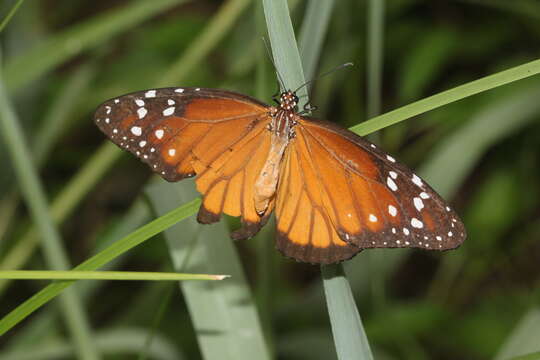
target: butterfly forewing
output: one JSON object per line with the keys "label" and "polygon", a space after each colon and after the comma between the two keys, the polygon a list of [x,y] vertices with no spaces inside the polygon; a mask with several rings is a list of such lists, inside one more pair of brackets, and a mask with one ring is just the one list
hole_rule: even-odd
{"label": "butterfly forewing", "polygon": [[[199,160],[204,162],[206,156],[212,157],[216,151],[225,150],[228,146],[228,138],[218,142],[213,142],[213,152],[206,150],[193,152],[193,148],[205,138],[234,136],[235,133],[242,133],[242,127],[248,128],[252,123],[257,121],[266,110],[267,106],[253,99],[236,93],[204,88],[163,88],[132,93],[105,102],[97,110],[94,119],[99,128],[116,144],[134,154],[168,181],[177,181],[183,178],[195,175],[192,164],[196,156],[200,156]],[[211,132],[214,127],[219,128],[219,135]],[[223,125],[231,120],[231,126]]]}
{"label": "butterfly forewing", "polygon": [[348,243],[341,239],[321,199],[321,193],[318,188],[319,181],[312,163],[306,156],[310,156],[297,143],[302,140],[301,134],[296,137],[287,150],[281,166],[281,176],[277,196],[276,212],[277,226],[277,249],[286,256],[304,262],[323,264],[328,264],[346,260],[358,253],[361,249]]}
{"label": "butterfly forewing", "polygon": [[115,144],[133,153],[168,181],[176,181],[197,174],[197,188],[203,195],[203,201],[198,218],[199,222],[208,223],[217,221],[222,213],[241,217],[245,227],[234,235],[239,238],[253,236],[267,219],[273,208],[269,207],[267,213],[262,217],[255,213],[252,201],[252,192],[255,174],[259,171],[268,149],[269,132],[265,131],[270,120],[266,105],[252,98],[232,92],[200,88],[165,88],[137,92],[109,100],[100,106],[95,115],[95,123]]}

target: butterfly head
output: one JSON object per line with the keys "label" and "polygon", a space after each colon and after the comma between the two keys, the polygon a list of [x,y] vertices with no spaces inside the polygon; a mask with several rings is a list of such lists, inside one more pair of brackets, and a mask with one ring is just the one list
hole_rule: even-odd
{"label": "butterfly head", "polygon": [[295,93],[290,90],[282,93],[281,92],[279,104],[280,102],[280,109],[284,110],[288,110],[291,111],[295,109],[298,103],[298,98]]}

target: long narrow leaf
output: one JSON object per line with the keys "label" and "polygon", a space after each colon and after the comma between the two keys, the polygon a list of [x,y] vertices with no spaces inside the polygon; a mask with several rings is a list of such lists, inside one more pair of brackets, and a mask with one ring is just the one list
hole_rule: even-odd
{"label": "long narrow leaf", "polygon": [[106,271],[77,271],[73,270],[69,271],[27,271],[21,270],[17,271],[0,271],[0,278],[5,278],[23,280],[33,280],[37,279],[56,280],[126,280],[169,281],[196,280],[222,280],[229,276],[225,275],[195,274],[179,273],[153,272]]}
{"label": "long narrow leaf", "polygon": [[[270,359],[255,304],[234,245],[223,222],[211,225],[200,225],[193,217],[165,231],[165,235],[175,269],[182,272],[209,273],[228,273],[232,277],[219,285],[215,282],[203,284],[189,283],[179,283],[186,300],[203,357],[207,360],[220,359],[240,360],[257,359]],[[179,203],[187,201],[197,195],[193,181],[185,180],[177,185],[161,183],[151,186],[148,190],[151,200],[158,213],[162,214]]]}
{"label": "long narrow leaf", "polygon": [[[74,268],[80,271],[95,270],[141,243],[194,213],[196,209],[200,206],[200,200],[196,199],[182,206],[171,211],[157,219],[138,229],[134,232],[119,240],[104,250]],[[64,281],[49,285],[13,310],[0,320],[0,336],[6,332],[44,304],[60,294],[67,288],[75,283],[75,281]]]}
{"label": "long narrow leaf", "polygon": [[125,7],[111,10],[105,14],[101,14],[83,23],[77,25],[41,43],[27,52],[9,60],[5,66],[4,73],[7,88],[11,91],[17,91],[56,66],[87,49],[96,46],[123,31],[167,9],[184,2],[184,0],[154,0],[152,1],[133,1]]}
{"label": "long narrow leaf", "polygon": [[[62,246],[62,240],[48,212],[45,192],[39,180],[37,172],[34,167],[30,151],[15,113],[11,106],[4,89],[2,78],[0,76],[0,128],[12,160],[16,175],[20,183],[21,189],[32,216],[43,237],[42,245],[49,268],[61,270],[69,267],[69,262]],[[79,299],[75,292],[71,291],[64,294],[61,298],[64,316],[74,340],[77,344],[77,349],[81,358],[86,359],[99,359],[99,355],[94,348],[89,324]]]}
{"label": "long narrow leaf", "polygon": [[[321,269],[329,313],[338,359],[372,359],[371,352],[350,287],[343,271],[341,264],[326,266],[322,266]],[[296,49],[296,45],[286,1],[268,1],[263,2],[277,70],[282,74],[285,85],[303,83],[303,73],[299,53]],[[283,47],[292,47],[288,49]]]}

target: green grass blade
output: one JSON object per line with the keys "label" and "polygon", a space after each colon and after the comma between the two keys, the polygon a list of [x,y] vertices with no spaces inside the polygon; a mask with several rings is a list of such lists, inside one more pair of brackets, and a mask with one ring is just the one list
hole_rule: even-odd
{"label": "green grass blade", "polygon": [[373,359],[368,340],[359,315],[349,283],[340,265],[332,266],[321,266],[321,270],[323,278],[325,295],[331,323],[338,359]]}
{"label": "green grass blade", "polygon": [[528,311],[523,317],[503,345],[495,358],[495,360],[517,359],[522,360],[540,359],[540,343],[539,339],[540,329],[540,308],[536,307]]}
{"label": "green grass blade", "polygon": [[70,128],[69,123],[73,113],[88,89],[88,87],[97,70],[97,64],[91,62],[76,69],[69,77],[45,115],[36,136],[32,150],[37,163],[41,165],[47,157],[54,145],[63,134]]}
{"label": "green grass blade", "polygon": [[[194,283],[180,283],[192,319],[203,358],[207,360],[220,359],[242,360],[246,359],[270,359],[256,307],[233,242],[223,221],[213,225],[200,225],[195,218],[191,218],[165,231],[165,235],[175,270],[199,273],[223,273],[230,274],[231,278],[220,284],[216,282],[206,283],[202,286]],[[160,215],[169,209],[196,196],[194,181],[185,180],[178,184],[168,184],[161,182],[150,186],[147,191],[154,207]]]}
{"label": "green grass blade", "polygon": [[[89,191],[102,177],[105,172],[119,159],[122,154],[115,145],[109,142],[105,142],[85,165],[76,175],[64,188],[52,203],[49,210],[53,220],[57,223],[61,223],[74,210],[81,200]],[[34,227],[30,227],[17,242],[15,246],[5,256],[0,264],[0,269],[9,270],[13,270],[22,267],[38,245],[37,234],[37,229]],[[0,279],[0,293],[8,285],[9,280],[5,279]]]}
{"label": "green grass blade", "polygon": [[[498,103],[492,104],[477,114],[473,115],[470,121],[453,134],[447,138],[437,147],[432,155],[422,168],[422,173],[430,183],[437,184],[437,190],[442,194],[449,194],[454,192],[488,148],[502,139],[511,135],[533,120],[540,110],[540,104],[537,100],[540,96],[540,86],[536,85],[515,92]],[[443,169],[452,169],[452,176],[450,177]]]}
{"label": "green grass blade", "polygon": [[18,9],[22,4],[24,0],[17,0],[17,1],[12,7],[8,13],[5,17],[0,24],[0,33],[2,32],[13,16],[14,16]]}
{"label": "green grass blade", "polygon": [[299,50],[301,57],[305,78],[309,80],[315,77],[315,72],[326,33],[333,8],[335,4],[335,0],[327,0],[323,1],[311,0],[308,3],[305,15],[300,32],[299,41]]}
{"label": "green grass blade", "polygon": [[18,270],[14,271],[0,271],[0,278],[5,278],[21,280],[35,280],[39,279],[52,280],[118,280],[131,281],[135,280],[156,281],[171,281],[194,280],[222,280],[228,277],[227,275],[194,274],[180,273],[154,272],[140,272],[118,271],[77,271],[73,270],[67,271],[33,271]]}
{"label": "green grass blade", "polygon": [[511,358],[508,360],[540,360],[540,352],[536,352]]}
{"label": "green grass blade", "polygon": [[83,51],[96,46],[121,32],[134,26],[151,17],[185,1],[183,0],[156,0],[152,1],[134,1],[122,8],[111,10],[104,14],[99,15],[85,22],[80,23],[65,31],[52,37],[13,59],[9,59],[4,69],[6,87],[11,91],[17,91],[39,77],[65,61],[79,54]]}
{"label": "green grass blade", "polygon": [[[40,231],[43,239],[42,243],[46,261],[49,267],[60,270],[68,268],[69,264],[67,257],[62,247],[62,240],[48,212],[46,196],[40,182],[21,128],[5,92],[2,80],[0,77],[0,128],[12,160],[13,165],[24,197],[29,208],[32,217]],[[65,293],[61,300],[66,321],[77,347],[80,357],[84,359],[96,359],[100,358],[93,345],[90,328],[79,299],[75,292],[71,291]]]}
{"label": "green grass blade", "polygon": [[[148,332],[146,328],[124,327],[106,329],[96,332],[95,337],[95,341],[97,349],[104,354],[110,356],[111,359],[126,358],[133,359],[141,347],[144,342]],[[0,356],[0,360],[44,360],[75,359],[76,355],[73,345],[68,341],[57,340],[21,349],[10,350],[3,352]],[[153,360],[181,360],[185,358],[178,348],[178,344],[174,344],[169,340],[158,334],[157,335],[148,351],[148,356]]]}
{"label": "green grass blade", "polygon": [[385,0],[368,0],[368,14],[367,18],[368,22],[367,41],[367,110],[368,118],[372,118],[380,114],[381,110],[381,90],[383,67],[383,59],[384,15]]}
{"label": "green grass blade", "polygon": [[[107,248],[74,268],[74,270],[83,271],[89,271],[97,269],[134,247],[178,222],[193,214],[200,205],[200,200],[196,199],[186,204],[171,211],[157,219],[141,227],[132,233],[119,240]],[[40,307],[61,293],[67,288],[75,283],[74,281],[65,281],[49,285],[13,310],[0,320],[0,336],[6,332]]]}
{"label": "green grass blade", "polygon": [[229,0],[223,5],[218,13],[212,18],[211,22],[205,29],[201,35],[194,39],[193,44],[182,56],[176,63],[174,63],[158,82],[158,86],[175,86],[179,80],[184,78],[192,71],[193,67],[200,63],[204,58],[219,42],[229,31],[243,11],[249,4],[251,0]]}
{"label": "green grass blade", "polygon": [[535,75],[540,73],[540,60],[536,60],[508,69],[456,87],[426,98],[376,117],[349,129],[361,135],[365,135],[434,109],[442,106],[491,89],[522,79]]}
{"label": "green grass blade", "polygon": [[[321,269],[330,318],[338,359],[372,359],[371,351],[357,310],[351,290],[342,268],[341,264],[327,266],[322,266]],[[297,50],[286,1],[271,1],[267,0],[263,3],[275,61],[278,73],[282,74],[286,87],[290,87],[290,84],[302,84],[304,80],[299,54]]]}
{"label": "green grass blade", "polygon": [[[286,1],[281,1],[263,0],[263,5],[270,41],[272,45],[272,52],[273,58],[278,74],[284,82],[284,90],[289,89],[293,90],[305,83],[305,78],[292,24],[289,14],[288,6]],[[307,102],[308,96],[307,90],[304,86],[297,94],[300,98],[299,105],[300,109]]]}

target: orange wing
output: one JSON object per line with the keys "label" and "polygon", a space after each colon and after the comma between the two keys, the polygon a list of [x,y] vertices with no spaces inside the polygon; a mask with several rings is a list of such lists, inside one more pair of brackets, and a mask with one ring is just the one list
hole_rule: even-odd
{"label": "orange wing", "polygon": [[237,238],[249,237],[255,234],[266,221],[273,208],[272,203],[262,217],[255,212],[253,201],[253,191],[255,179],[260,170],[268,152],[270,136],[266,128],[270,120],[266,105],[252,98],[232,92],[200,88],[165,88],[132,93],[106,102],[99,107],[95,115],[95,123],[117,145],[133,153],[168,181],[177,181],[197,174],[196,186],[203,195],[203,203],[199,211],[198,220],[203,223],[217,222],[222,213],[241,217],[245,227],[232,235]]}
{"label": "orange wing", "polygon": [[407,168],[369,142],[351,132],[329,123],[307,118],[297,117],[296,138],[289,145],[284,163],[276,208],[278,235],[278,249],[286,255],[302,261],[318,263],[331,263],[348,259],[363,248],[392,247],[414,247],[444,250],[458,247],[466,237],[464,227],[458,217],[435,191]]}

